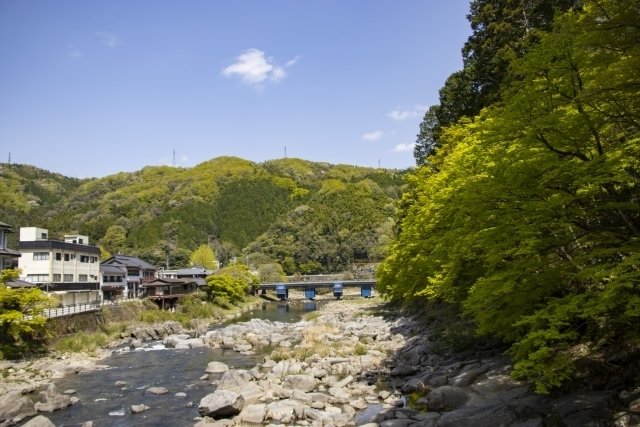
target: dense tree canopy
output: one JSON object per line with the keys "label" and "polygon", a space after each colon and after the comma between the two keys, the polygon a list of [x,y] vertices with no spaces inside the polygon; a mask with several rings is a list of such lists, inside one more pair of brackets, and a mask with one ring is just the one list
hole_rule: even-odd
{"label": "dense tree canopy", "polygon": [[470,6],[470,13],[468,17],[473,31],[463,48],[463,69],[450,75],[439,93],[439,104],[430,107],[421,123],[414,151],[414,156],[418,165],[424,164],[432,151],[438,146],[442,128],[454,123],[463,117],[471,118],[477,115],[481,109],[500,101],[502,89],[515,78],[510,72],[511,62],[522,56],[538,43],[541,33],[551,29],[554,15],[568,10],[578,4],[578,0],[472,0]]}
{"label": "dense tree canopy", "polygon": [[393,300],[424,298],[458,303],[475,320],[479,333],[501,337],[509,346],[515,361],[515,375],[535,381],[538,392],[547,392],[573,376],[577,359],[604,360],[607,354],[627,346],[635,349],[640,339],[640,156],[640,25],[640,6],[635,1],[585,1],[583,9],[558,16],[551,32],[539,35],[540,43],[510,65],[514,76],[499,105],[486,109],[471,120],[461,120],[441,130],[441,148],[409,178],[410,187],[403,199],[399,237],[378,273],[380,288]]}

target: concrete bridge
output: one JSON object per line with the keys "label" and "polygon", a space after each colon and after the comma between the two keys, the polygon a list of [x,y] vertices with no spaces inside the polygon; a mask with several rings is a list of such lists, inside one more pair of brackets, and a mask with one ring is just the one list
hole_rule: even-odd
{"label": "concrete bridge", "polygon": [[275,291],[276,297],[282,300],[288,299],[288,293],[289,289],[299,289],[304,290],[305,298],[312,300],[316,298],[316,289],[332,289],[334,296],[338,299],[342,297],[344,288],[348,288],[359,287],[361,292],[361,296],[367,298],[371,297],[376,284],[376,279],[357,279],[355,280],[319,281],[298,281],[282,283],[264,283],[259,285],[258,288],[262,294],[266,294],[268,290]]}

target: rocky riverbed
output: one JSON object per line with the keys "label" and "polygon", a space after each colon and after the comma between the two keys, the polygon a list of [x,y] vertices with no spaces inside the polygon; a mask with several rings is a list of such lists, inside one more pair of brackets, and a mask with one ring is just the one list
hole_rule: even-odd
{"label": "rocky riverbed", "polygon": [[[162,340],[165,346],[178,349],[219,348],[247,355],[266,354],[260,363],[249,369],[235,369],[215,360],[202,367],[205,396],[189,402],[183,392],[175,393],[175,398],[194,408],[193,425],[200,427],[213,426],[260,425],[343,426],[359,425],[388,427],[421,426],[521,426],[639,426],[640,389],[602,392],[581,392],[554,398],[535,396],[526,384],[511,379],[509,360],[486,351],[469,351],[459,354],[437,351],[424,324],[417,320],[386,313],[383,306],[371,300],[350,301],[331,301],[302,321],[289,323],[255,319],[208,331],[184,331],[178,323],[168,322],[161,325],[133,328],[123,335],[117,350],[112,349],[92,358],[77,357],[57,358],[3,367],[8,374],[0,385],[0,426],[17,424],[35,415],[65,408],[80,399],[92,399],[94,396],[76,396],[74,390],[59,391],[49,384],[52,378],[101,367],[101,357],[113,351],[131,351],[152,340]],[[169,392],[164,386],[146,388],[149,401],[134,402],[122,412],[132,415],[163,409],[153,406],[152,396]],[[46,417],[37,416],[24,425],[50,426]],[[21,376],[32,379],[17,388],[15,378]],[[36,403],[25,393],[41,390]],[[126,382],[113,386],[126,387]]]}

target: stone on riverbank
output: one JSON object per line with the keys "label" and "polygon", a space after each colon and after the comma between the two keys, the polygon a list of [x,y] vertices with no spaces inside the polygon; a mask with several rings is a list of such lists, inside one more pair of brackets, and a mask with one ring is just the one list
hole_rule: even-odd
{"label": "stone on riverbank", "polygon": [[163,387],[149,387],[146,389],[146,393],[157,395],[160,395],[168,393],[169,390],[167,388]]}
{"label": "stone on riverbank", "polygon": [[0,425],[11,425],[8,423],[16,423],[28,417],[36,414],[36,412],[34,404],[30,398],[21,394],[20,391],[12,391],[0,396]]}
{"label": "stone on riverbank", "polygon": [[38,415],[30,420],[21,427],[56,427],[54,423],[46,417],[42,415]]}
{"label": "stone on riverbank", "polygon": [[150,407],[145,405],[146,404],[140,404],[136,405],[131,405],[131,408],[132,414],[137,414],[146,411],[150,409]]}
{"label": "stone on riverbank", "polygon": [[57,392],[56,388],[54,384],[50,384],[46,390],[39,393],[39,402],[36,402],[34,406],[36,411],[41,412],[51,412],[65,408],[73,403],[72,398],[68,395]]}
{"label": "stone on riverbank", "polygon": [[199,413],[203,416],[208,416],[214,418],[219,418],[233,416],[239,414],[243,407],[245,399],[242,395],[230,390],[216,390],[215,392],[208,395],[201,399],[198,408]]}
{"label": "stone on riverbank", "polygon": [[205,370],[206,373],[214,373],[212,374],[223,373],[229,371],[229,366],[221,362],[213,361],[208,363],[207,367]]}

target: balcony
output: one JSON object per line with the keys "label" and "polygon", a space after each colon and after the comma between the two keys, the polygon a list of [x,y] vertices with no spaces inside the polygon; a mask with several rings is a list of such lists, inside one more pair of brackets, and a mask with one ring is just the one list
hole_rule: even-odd
{"label": "balcony", "polygon": [[36,285],[42,290],[47,292],[64,291],[96,291],[100,290],[100,282],[62,282],[60,283],[40,283]]}

